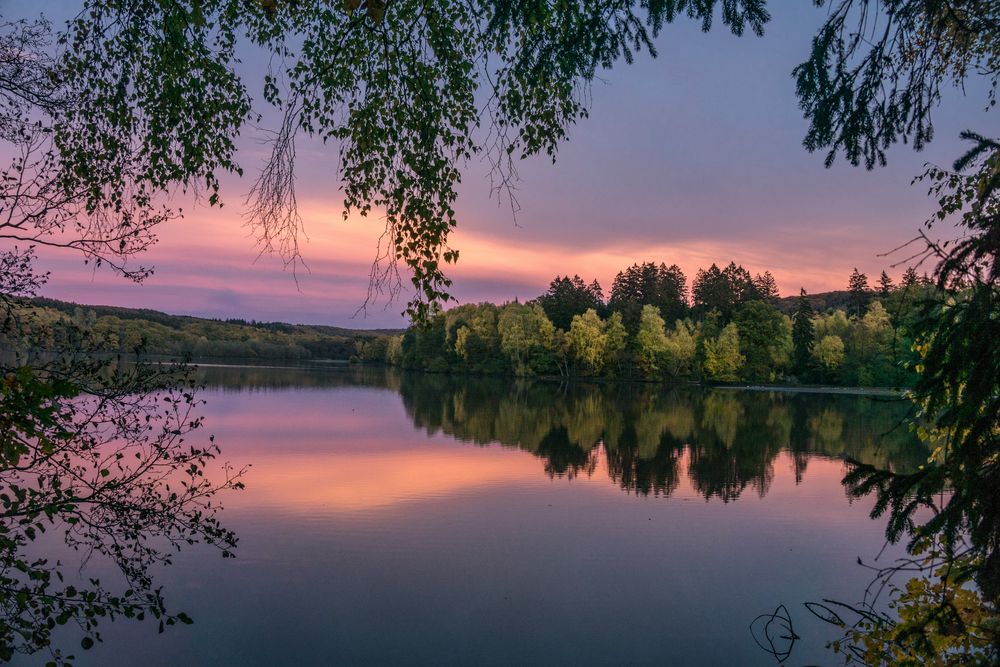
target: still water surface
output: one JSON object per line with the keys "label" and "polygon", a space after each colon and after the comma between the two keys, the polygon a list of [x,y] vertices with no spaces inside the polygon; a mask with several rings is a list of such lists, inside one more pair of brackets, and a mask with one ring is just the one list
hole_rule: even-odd
{"label": "still water surface", "polygon": [[846,456],[899,469],[914,468],[926,455],[898,424],[906,405],[886,398],[670,388],[650,385],[583,385],[397,374],[379,369],[204,368],[207,426],[233,464],[251,464],[246,490],[226,497],[225,522],[241,536],[236,560],[224,560],[209,550],[190,547],[158,575],[169,605],[194,617],[196,624],[157,635],[155,625],[123,621],[103,626],[104,643],[80,655],[84,665],[460,664],[465,665],[776,665],[776,660],[756,647],[747,627],[756,616],[785,603],[801,636],[787,665],[839,663],[823,646],[831,630],[807,613],[801,603],[826,597],[857,602],[871,576],[855,559],[872,559],[883,546],[882,523],[869,519],[870,501],[850,503],[840,482]]}

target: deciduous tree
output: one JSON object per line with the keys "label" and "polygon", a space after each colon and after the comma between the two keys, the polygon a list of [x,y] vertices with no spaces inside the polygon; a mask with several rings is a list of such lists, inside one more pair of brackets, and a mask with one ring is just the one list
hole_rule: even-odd
{"label": "deciduous tree", "polygon": [[636,345],[640,368],[646,376],[655,376],[660,370],[663,356],[667,348],[667,341],[664,322],[657,307],[646,304],[642,309],[638,331],[636,335]]}
{"label": "deciduous tree", "polygon": [[721,381],[735,381],[739,379],[739,375],[745,359],[741,352],[739,329],[735,323],[730,323],[724,327],[717,338],[705,341],[705,372],[710,379]]}

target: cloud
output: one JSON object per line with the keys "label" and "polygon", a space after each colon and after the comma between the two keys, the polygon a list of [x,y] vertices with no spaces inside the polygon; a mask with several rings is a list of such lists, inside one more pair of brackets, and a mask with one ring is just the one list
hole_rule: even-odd
{"label": "cloud", "polygon": [[[721,29],[706,35],[685,20],[665,28],[658,59],[643,57],[600,74],[591,91],[591,115],[572,128],[570,141],[560,146],[556,164],[539,157],[519,165],[517,225],[504,203],[491,198],[486,164],[477,161],[467,166],[457,207],[459,226],[451,241],[461,260],[450,271],[459,301],[526,299],[539,295],[556,274],[578,274],[609,289],[615,273],[636,261],[677,262],[691,279],[699,268],[735,260],[755,272],[772,271],[783,294],[843,288],[854,266],[873,277],[899,259],[878,256],[910,238],[934,205],[911,181],[927,161],[946,164],[961,152],[956,138],[961,128],[983,126],[982,95],[947,95],[937,120],[936,141],[920,154],[903,145],[891,149],[889,167],[870,172],[840,163],[825,169],[822,155],[809,154],[800,145],[806,128],[795,99],[791,69],[808,54],[810,39],[826,14],[806,3],[777,11],[765,37],[734,38]],[[142,260],[157,269],[146,285],[134,286],[103,271],[93,273],[67,254],[43,252],[45,266],[54,270],[46,295],[77,301],[151,307],[178,313],[371,327],[400,326],[407,293],[395,304],[376,303],[365,320],[352,318],[367,296],[368,275],[382,225],[378,217],[343,220],[335,147],[304,139],[298,144],[297,187],[307,234],[301,245],[308,267],[291,273],[276,257],[259,257],[239,209],[250,183],[230,175],[223,179],[223,210],[184,206],[188,218],[163,227],[161,243]],[[254,174],[267,150],[249,133],[241,138],[240,160]]]}

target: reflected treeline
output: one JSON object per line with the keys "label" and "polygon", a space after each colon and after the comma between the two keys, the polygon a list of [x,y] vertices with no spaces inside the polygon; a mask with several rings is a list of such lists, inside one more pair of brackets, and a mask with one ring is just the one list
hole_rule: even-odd
{"label": "reflected treeline", "polygon": [[671,494],[681,481],[683,455],[687,454],[687,472],[695,489],[703,496],[734,500],[749,488],[763,497],[773,480],[775,460],[782,451],[791,454],[797,479],[804,474],[811,456],[849,458],[893,470],[912,470],[926,460],[927,452],[901,423],[909,406],[905,401],[884,398],[673,387],[628,383],[595,385],[461,378],[423,374],[402,376],[399,390],[414,424],[430,433],[442,432],[463,441],[484,444],[499,443],[529,451],[542,459],[549,475],[592,474],[601,451],[606,457],[609,474],[623,489],[641,494]]}
{"label": "reflected treeline", "polygon": [[644,495],[670,495],[686,473],[697,491],[707,498],[736,499],[748,489],[763,497],[773,480],[775,459],[784,451],[791,455],[797,480],[805,473],[811,457],[850,458],[885,469],[910,472],[926,460],[927,451],[901,422],[910,406],[907,401],[883,397],[710,389],[634,383],[585,384],[399,372],[386,367],[271,367],[203,366],[198,369],[198,381],[223,391],[270,391],[294,388],[374,387],[399,392],[415,426],[431,434],[442,433],[461,441],[483,445],[500,444],[523,449],[542,459],[547,475],[572,477],[593,474],[603,453],[610,477],[625,490]]}

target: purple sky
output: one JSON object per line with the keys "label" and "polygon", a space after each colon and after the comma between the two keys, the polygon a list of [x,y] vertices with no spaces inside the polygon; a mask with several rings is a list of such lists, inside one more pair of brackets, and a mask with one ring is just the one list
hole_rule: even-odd
{"label": "purple sky", "polygon": [[[934,206],[923,186],[909,184],[927,162],[949,165],[962,150],[957,138],[961,129],[986,127],[982,90],[949,90],[935,115],[937,139],[920,154],[901,144],[889,152],[889,167],[870,172],[839,162],[827,170],[820,154],[808,154],[800,145],[806,126],[797,107],[791,70],[807,55],[811,38],[827,12],[804,1],[772,3],[773,18],[764,37],[734,37],[719,26],[706,36],[689,20],[666,27],[658,42],[660,57],[617,66],[594,84],[591,117],[574,128],[555,165],[542,158],[520,164],[520,212],[515,226],[509,208],[490,198],[486,166],[476,161],[466,168],[458,208],[460,222],[450,244],[461,251],[461,260],[451,273],[460,302],[537,297],[555,274],[578,273],[588,281],[596,277],[607,290],[616,272],[635,261],[678,262],[691,279],[699,267],[736,260],[754,272],[772,271],[783,294],[843,288],[854,266],[874,277],[884,268],[897,278],[903,269],[889,266],[904,257],[877,257],[912,237]],[[335,149],[304,143],[298,159],[298,189],[309,239],[303,250],[311,272],[298,272],[298,282],[273,258],[260,259],[241,219],[241,204],[250,182],[233,178],[224,181],[224,209],[186,208],[187,217],[163,229],[160,242],[143,261],[156,266],[156,274],[143,285],[133,285],[104,271],[93,272],[72,255],[42,252],[42,263],[54,273],[43,295],[86,303],[151,307],[172,313],[368,327],[401,326],[407,292],[397,302],[369,307],[367,318],[351,318],[365,298],[368,271],[380,229],[379,219],[341,221]],[[28,16],[44,7],[53,18],[68,5],[49,2],[11,2],[6,17]],[[249,175],[257,172],[260,147],[248,132],[240,158]]]}

